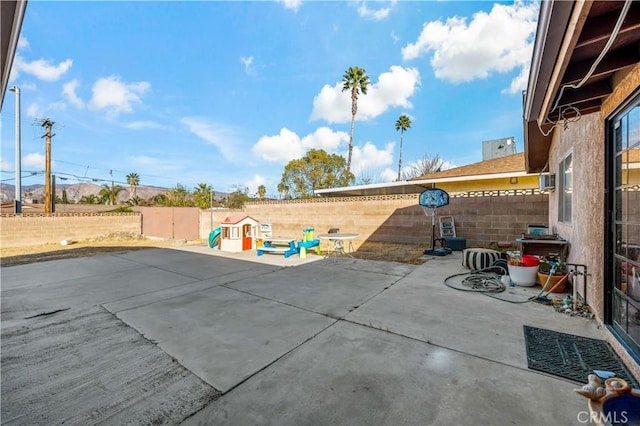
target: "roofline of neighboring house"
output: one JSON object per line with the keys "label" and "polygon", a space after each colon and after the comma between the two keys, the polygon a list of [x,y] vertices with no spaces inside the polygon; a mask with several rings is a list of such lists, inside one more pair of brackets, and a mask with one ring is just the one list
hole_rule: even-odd
{"label": "roofline of neighboring house", "polygon": [[8,84],[14,58],[18,43],[23,20],[27,4],[27,0],[2,0],[0,3],[1,12],[0,33],[0,49],[2,59],[1,68],[2,66],[1,81],[0,104],[0,111],[2,108],[4,97]]}
{"label": "roofline of neighboring house", "polygon": [[551,140],[551,134],[545,134],[541,128],[551,107],[551,103],[560,83],[560,79],[566,67],[568,58],[565,54],[570,51],[575,44],[585,21],[592,2],[556,1],[543,1],[541,4],[527,89],[524,94],[523,107],[525,162],[526,170],[531,173],[543,171],[547,166],[548,157]]}
{"label": "roofline of neighboring house", "polygon": [[414,194],[419,193],[432,186],[439,183],[456,182],[474,180],[483,180],[505,178],[529,176],[525,171],[519,171],[515,172],[511,172],[488,174],[447,177],[431,179],[392,182],[353,186],[315,190],[314,194],[320,196],[352,196],[359,195],[363,196],[370,195]]}

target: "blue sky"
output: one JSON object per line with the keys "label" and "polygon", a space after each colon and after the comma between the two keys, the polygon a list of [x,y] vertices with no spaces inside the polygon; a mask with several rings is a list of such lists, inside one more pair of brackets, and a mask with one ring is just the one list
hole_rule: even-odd
{"label": "blue sky", "polygon": [[[372,83],[367,94],[360,97],[355,127],[352,169],[356,177],[367,176],[377,183],[396,179],[400,134],[393,125],[401,114],[407,114],[413,122],[403,139],[403,165],[408,166],[427,155],[437,155],[456,167],[482,160],[482,141],[514,135],[518,152],[523,151],[522,94],[528,75],[539,5],[531,2],[423,2],[289,1],[115,2],[29,2],[9,85],[21,88],[22,160],[23,184],[44,183],[44,141],[39,119],[48,118],[55,122],[52,149],[52,172],[73,182],[101,179],[125,182],[126,173],[139,173],[142,185],[172,187],[179,183],[192,188],[202,181],[225,193],[238,186],[247,186],[252,195],[262,183],[275,198],[285,164],[314,148],[347,156],[351,115],[350,95],[342,90],[341,77],[350,66],[364,67]],[[13,184],[15,95],[7,91],[1,115],[1,181]]]}

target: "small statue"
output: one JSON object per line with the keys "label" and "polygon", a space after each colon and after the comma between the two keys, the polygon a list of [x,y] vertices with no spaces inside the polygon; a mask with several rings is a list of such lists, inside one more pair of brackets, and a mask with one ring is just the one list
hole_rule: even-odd
{"label": "small statue", "polygon": [[602,380],[595,374],[588,374],[588,383],[580,389],[575,389],[575,392],[591,400],[597,401],[606,395],[607,391],[602,385]]}

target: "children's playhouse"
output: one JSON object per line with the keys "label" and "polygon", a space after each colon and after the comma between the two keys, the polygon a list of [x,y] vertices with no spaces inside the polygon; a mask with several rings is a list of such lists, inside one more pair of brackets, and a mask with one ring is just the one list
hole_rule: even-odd
{"label": "children's playhouse", "polygon": [[257,230],[259,223],[254,219],[249,216],[242,214],[235,214],[227,217],[221,223],[221,230],[219,244],[219,250],[229,252],[238,252],[256,250],[256,240]]}

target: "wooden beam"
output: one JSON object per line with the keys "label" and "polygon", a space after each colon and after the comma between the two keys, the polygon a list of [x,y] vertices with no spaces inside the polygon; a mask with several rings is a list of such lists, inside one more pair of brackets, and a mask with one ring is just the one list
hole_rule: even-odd
{"label": "wooden beam", "polygon": [[[574,49],[579,49],[587,46],[591,44],[598,43],[608,39],[620,15],[622,6],[604,14],[589,18]],[[618,35],[621,35],[630,32],[636,31],[640,29],[640,2],[634,2],[630,7],[622,26]]]}
{"label": "wooden beam", "polygon": [[[591,78],[598,78],[615,72],[628,66],[633,65],[640,61],[640,47],[636,43],[614,51],[610,51],[603,59],[601,63],[597,66]],[[589,59],[579,62],[569,64],[562,81],[563,84],[576,84],[586,75],[596,59]]]}
{"label": "wooden beam", "polygon": [[572,105],[579,108],[579,105],[574,105],[577,104],[587,102],[594,100],[598,100],[612,94],[612,88],[608,81],[600,81],[595,83],[583,86],[577,89],[567,88],[565,89],[558,105],[558,107],[562,107]]}

